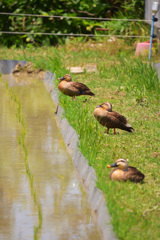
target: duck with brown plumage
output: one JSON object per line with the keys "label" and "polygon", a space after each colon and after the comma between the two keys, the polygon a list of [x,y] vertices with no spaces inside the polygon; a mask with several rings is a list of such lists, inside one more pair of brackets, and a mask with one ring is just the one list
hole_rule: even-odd
{"label": "duck with brown plumage", "polygon": [[107,165],[108,168],[115,168],[110,172],[109,177],[112,180],[125,181],[129,180],[137,183],[143,181],[143,180],[145,177],[145,175],[137,169],[135,167],[129,166],[127,160],[123,159],[118,159],[116,162],[110,165]]}
{"label": "duck with brown plumage", "polygon": [[[78,82],[76,82],[72,81],[72,78],[70,74],[66,74],[62,77],[57,79],[61,82],[58,83],[58,89],[65,95],[72,97],[73,100],[75,100],[76,96],[80,96],[84,95],[95,96],[95,95],[85,84]],[[58,107],[58,103],[55,112],[57,115]]]}
{"label": "duck with brown plumage", "polygon": [[130,132],[132,132],[134,130],[132,126],[130,125],[125,117],[118,113],[114,111],[112,111],[112,104],[108,102],[105,102],[100,105],[95,107],[97,108],[94,111],[94,115],[98,122],[102,125],[107,128],[107,134],[109,133],[109,129],[112,128],[114,128],[114,133],[115,135],[115,130],[116,128]]}
{"label": "duck with brown plumage", "polygon": [[86,95],[95,96],[95,95],[85,84],[78,82],[76,82],[72,81],[72,78],[70,74],[67,74],[62,77],[57,79],[61,81],[58,84],[58,88],[62,93],[71,97],[72,97],[74,100],[76,96]]}

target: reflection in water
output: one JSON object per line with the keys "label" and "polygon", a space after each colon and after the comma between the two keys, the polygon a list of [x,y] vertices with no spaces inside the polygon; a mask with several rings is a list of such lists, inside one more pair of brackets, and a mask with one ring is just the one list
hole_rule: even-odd
{"label": "reflection in water", "polygon": [[[30,169],[34,177],[34,187],[42,209],[42,227],[39,239],[46,240],[70,240],[74,239],[91,240],[98,240],[100,237],[94,224],[92,219],[90,210],[84,193],[79,185],[70,157],[66,151],[63,140],[57,127],[54,117],[54,107],[51,99],[49,95],[45,90],[43,84],[40,80],[28,81],[29,85],[23,80],[13,80],[10,74],[9,86],[12,87],[14,92],[21,102],[23,118],[27,127],[27,134],[25,138],[26,144],[28,151],[28,161]],[[24,161],[24,153],[22,148],[18,143],[17,139],[21,131],[21,127],[17,120],[15,113],[16,109],[15,103],[10,98],[7,89],[1,86],[0,89],[0,107],[1,111],[0,118],[0,180],[0,240],[19,240],[34,239],[34,227],[38,222],[38,214],[31,195],[29,181],[26,173]]]}

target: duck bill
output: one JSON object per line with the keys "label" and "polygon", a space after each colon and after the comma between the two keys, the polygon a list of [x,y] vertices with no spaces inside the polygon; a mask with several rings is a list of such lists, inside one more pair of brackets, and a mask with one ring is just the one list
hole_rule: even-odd
{"label": "duck bill", "polygon": [[102,105],[98,105],[100,106],[96,106],[96,108],[102,107]]}
{"label": "duck bill", "polygon": [[64,77],[60,77],[62,78],[58,78],[58,80],[64,80],[66,78]]}
{"label": "duck bill", "polygon": [[118,167],[117,163],[114,163],[110,165],[107,165],[108,168],[117,167]]}

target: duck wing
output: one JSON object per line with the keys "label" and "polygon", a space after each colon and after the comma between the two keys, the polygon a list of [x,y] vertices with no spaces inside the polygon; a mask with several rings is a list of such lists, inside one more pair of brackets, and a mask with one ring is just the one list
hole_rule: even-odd
{"label": "duck wing", "polygon": [[109,113],[111,117],[112,115],[112,117],[117,124],[119,124],[119,127],[116,127],[121,129],[123,130],[127,130],[126,131],[132,132],[132,130],[134,130],[130,124],[128,122],[126,118],[122,115],[114,111],[110,112]]}
{"label": "duck wing", "polygon": [[76,90],[74,91],[78,91],[80,95],[89,95],[94,96],[95,94],[91,92],[91,91],[85,84],[77,82],[71,82],[70,85],[71,88],[74,89]]}
{"label": "duck wing", "polygon": [[[101,115],[100,122],[100,123],[108,128],[117,128],[128,131],[132,131],[127,129],[129,128],[123,123],[124,122],[120,120],[122,119],[117,118],[114,114],[114,112],[111,112],[105,111],[105,114],[104,112],[102,117]],[[131,127],[130,125],[129,127]]]}
{"label": "duck wing", "polygon": [[127,122],[127,119],[122,115],[114,111],[112,111],[111,114],[112,115],[114,116],[120,121],[124,124],[128,123]]}
{"label": "duck wing", "polygon": [[108,111],[105,110],[100,108],[96,108],[94,112],[94,115],[101,125],[102,125],[108,128],[114,128],[115,126],[115,121],[117,121],[116,118],[115,118],[108,114]]}
{"label": "duck wing", "polygon": [[128,169],[128,171],[124,171],[124,181],[128,180],[128,179],[133,182],[139,182],[143,180],[145,176],[145,175],[138,170],[134,167],[129,166]]}

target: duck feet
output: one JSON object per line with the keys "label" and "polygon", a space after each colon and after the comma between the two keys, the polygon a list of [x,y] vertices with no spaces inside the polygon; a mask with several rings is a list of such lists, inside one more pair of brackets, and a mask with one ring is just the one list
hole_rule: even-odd
{"label": "duck feet", "polygon": [[76,96],[73,96],[72,99],[73,100],[75,101],[76,100]]}

